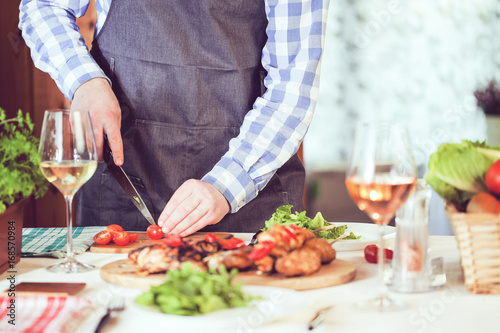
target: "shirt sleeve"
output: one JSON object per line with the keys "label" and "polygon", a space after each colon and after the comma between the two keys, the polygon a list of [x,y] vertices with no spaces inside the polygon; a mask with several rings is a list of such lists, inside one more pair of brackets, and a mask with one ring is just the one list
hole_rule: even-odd
{"label": "shirt sleeve", "polygon": [[268,25],[266,31],[268,39],[262,53],[262,64],[267,73],[264,83],[267,89],[263,96],[258,98],[244,119],[239,135],[230,141],[228,151],[209,173],[201,179],[212,184],[226,197],[231,206],[231,212],[234,213],[257,196],[259,191],[263,189],[277,170],[296,153],[306,133],[311,121],[318,96],[319,84],[320,61],[323,48],[329,0],[290,1],[266,0],[266,10]]}
{"label": "shirt sleeve", "polygon": [[50,75],[66,98],[72,100],[74,93],[79,86],[92,78],[101,77],[108,79],[104,73],[91,56],[80,33],[75,18],[84,15],[89,5],[89,0],[22,0],[20,4],[19,28],[27,45],[31,50],[31,55],[36,67]]}

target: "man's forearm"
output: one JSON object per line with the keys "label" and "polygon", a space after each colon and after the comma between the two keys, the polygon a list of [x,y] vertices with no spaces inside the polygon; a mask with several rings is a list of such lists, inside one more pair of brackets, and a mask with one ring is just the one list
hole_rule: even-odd
{"label": "man's forearm", "polygon": [[[89,0],[83,0],[79,2],[64,0],[42,1],[33,1],[23,0],[20,5],[20,16],[19,27],[22,31],[23,37],[27,45],[31,50],[32,58],[36,67],[45,72],[49,73],[65,96],[71,100],[76,90],[80,85],[93,78],[100,77],[106,78],[104,73],[91,57],[77,26],[75,18],[84,14],[89,4]],[[70,7],[70,2],[75,8]]]}

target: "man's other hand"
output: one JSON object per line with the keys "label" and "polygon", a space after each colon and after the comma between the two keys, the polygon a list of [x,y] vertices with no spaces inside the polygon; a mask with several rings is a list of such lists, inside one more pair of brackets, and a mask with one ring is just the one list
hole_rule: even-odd
{"label": "man's other hand", "polygon": [[162,228],[165,233],[175,234],[183,237],[191,234],[199,230],[208,225],[218,223],[230,210],[230,206],[226,199],[219,190],[209,183],[194,179],[190,179],[183,183],[175,192],[169,200],[159,218],[158,223]]}

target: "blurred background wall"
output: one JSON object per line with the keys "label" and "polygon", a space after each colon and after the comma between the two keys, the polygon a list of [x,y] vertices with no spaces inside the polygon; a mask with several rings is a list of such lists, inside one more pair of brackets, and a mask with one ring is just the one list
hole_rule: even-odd
{"label": "blurred background wall", "polygon": [[[364,216],[355,213],[355,207],[344,189],[344,174],[352,142],[356,122],[393,120],[407,124],[412,138],[414,154],[421,177],[425,172],[428,159],[441,143],[459,141],[463,139],[484,140],[486,135],[484,114],[475,105],[474,90],[485,85],[492,79],[500,79],[500,1],[496,0],[434,0],[407,1],[401,0],[383,0],[361,1],[336,0],[330,2],[325,49],[322,64],[319,100],[314,118],[304,143],[304,157],[309,177],[309,208],[311,212],[322,211],[329,220],[367,220]],[[432,233],[449,233],[451,229],[442,213],[442,202],[433,195],[431,217]]]}

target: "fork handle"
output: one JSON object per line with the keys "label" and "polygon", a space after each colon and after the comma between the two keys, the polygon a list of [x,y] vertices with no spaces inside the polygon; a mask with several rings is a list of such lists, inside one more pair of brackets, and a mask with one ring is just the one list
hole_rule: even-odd
{"label": "fork handle", "polygon": [[107,311],[105,315],[103,316],[102,317],[99,323],[96,328],[95,333],[99,333],[103,327],[107,324],[110,318],[110,311]]}

